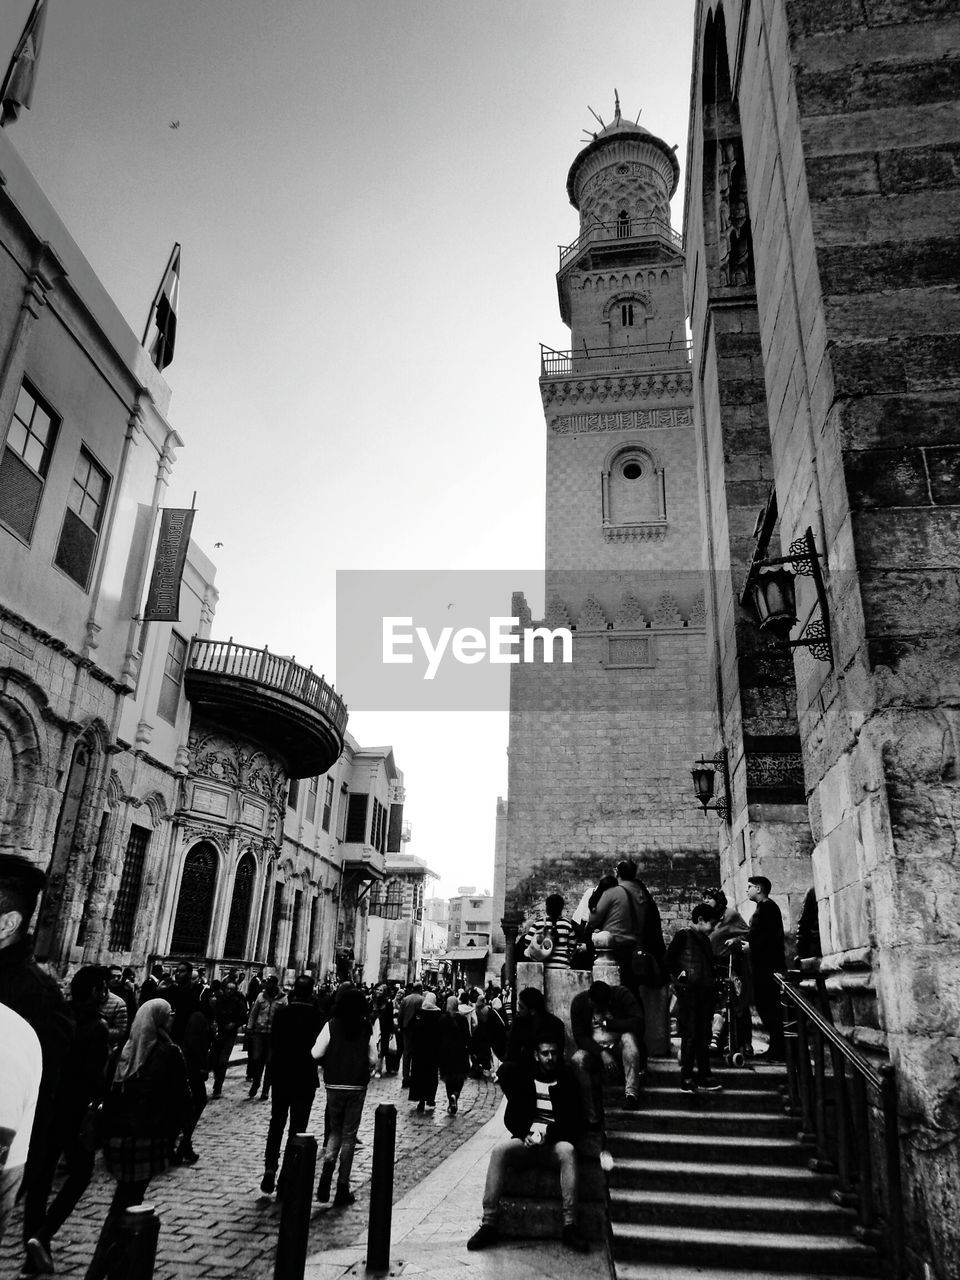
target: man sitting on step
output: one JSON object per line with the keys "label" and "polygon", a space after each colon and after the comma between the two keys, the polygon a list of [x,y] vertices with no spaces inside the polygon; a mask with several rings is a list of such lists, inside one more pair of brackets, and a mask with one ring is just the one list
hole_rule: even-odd
{"label": "man sitting on step", "polygon": [[533,1066],[505,1061],[497,1075],[507,1099],[504,1121],[512,1137],[492,1150],[483,1195],[483,1222],[467,1243],[468,1250],[480,1250],[498,1241],[500,1202],[508,1170],[515,1168],[536,1168],[559,1169],[563,1220],[562,1242],[579,1253],[589,1252],[589,1245],[578,1229],[578,1169],[575,1145],[584,1129],[579,1087],[570,1069],[562,1062],[560,1045],[553,1039],[540,1039],[535,1048]]}
{"label": "man sitting on step", "polygon": [[570,1062],[580,1081],[587,1126],[599,1127],[600,1117],[595,1091],[600,1071],[607,1078],[616,1078],[622,1068],[625,1084],[624,1106],[628,1109],[639,1108],[639,1092],[646,1062],[643,1007],[632,993],[623,985],[612,986],[597,980],[588,989],[577,994],[571,1002],[570,1011],[572,1034],[577,1046]]}

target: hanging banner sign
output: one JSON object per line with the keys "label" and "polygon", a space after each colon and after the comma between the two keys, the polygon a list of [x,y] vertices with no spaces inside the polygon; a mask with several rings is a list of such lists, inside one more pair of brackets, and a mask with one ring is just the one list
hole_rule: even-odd
{"label": "hanging banner sign", "polygon": [[178,621],[180,589],[195,513],[193,509],[162,509],[161,523],[153,570],[142,621]]}

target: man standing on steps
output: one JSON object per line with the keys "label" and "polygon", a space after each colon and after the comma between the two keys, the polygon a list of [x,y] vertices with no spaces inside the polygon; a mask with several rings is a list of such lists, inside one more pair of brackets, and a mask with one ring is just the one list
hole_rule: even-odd
{"label": "man standing on steps", "polygon": [[756,1010],[769,1037],[769,1050],[757,1057],[770,1061],[784,1061],[784,1034],[779,988],[773,975],[786,971],[783,922],[780,908],[770,899],[771,881],[763,876],[753,876],[748,879],[747,897],[756,904],[750,924],[747,944],[751,960],[754,981]]}
{"label": "man standing on steps", "polygon": [[512,1137],[496,1146],[491,1153],[484,1190],[482,1224],[467,1243],[468,1250],[476,1251],[497,1243],[500,1202],[508,1169],[513,1168],[543,1168],[559,1170],[563,1218],[562,1242],[576,1252],[587,1253],[590,1246],[578,1229],[578,1170],[575,1146],[584,1128],[579,1087],[571,1071],[562,1063],[561,1048],[554,1040],[542,1039],[536,1046],[533,1066],[506,1062],[499,1068],[498,1077],[507,1099],[504,1121]]}
{"label": "man standing on steps", "polygon": [[680,1069],[680,1088],[686,1092],[719,1090],[723,1086],[711,1075],[709,1051],[712,1021],[716,994],[716,981],[712,947],[708,938],[715,919],[713,907],[705,902],[693,908],[690,927],[678,931],[667,948],[666,967],[673,978],[677,999],[677,1017],[681,1040]]}

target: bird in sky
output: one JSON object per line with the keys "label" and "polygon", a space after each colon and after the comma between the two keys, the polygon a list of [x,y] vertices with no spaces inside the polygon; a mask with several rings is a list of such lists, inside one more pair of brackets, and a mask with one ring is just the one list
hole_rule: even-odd
{"label": "bird in sky", "polygon": [[224,545],[222,541],[219,541],[214,544],[215,549],[219,549],[220,548]]}
{"label": "bird in sky", "polygon": [[173,120],[169,122],[168,127],[172,130],[178,130],[180,127],[180,120]]}

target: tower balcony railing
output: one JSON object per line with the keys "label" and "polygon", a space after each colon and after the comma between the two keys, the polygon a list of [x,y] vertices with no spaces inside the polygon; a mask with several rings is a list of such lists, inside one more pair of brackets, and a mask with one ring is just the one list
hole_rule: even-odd
{"label": "tower balcony railing", "polygon": [[615,372],[636,372],[639,368],[662,369],[686,368],[689,364],[692,343],[684,338],[661,343],[624,345],[615,349],[606,348],[588,349],[585,344],[580,350],[557,351],[541,343],[541,377],[546,378],[586,375]]}
{"label": "tower balcony railing", "polygon": [[666,220],[655,218],[640,219],[620,219],[610,222],[604,222],[598,219],[591,225],[571,245],[559,246],[559,265],[561,270],[582,250],[592,243],[612,241],[645,240],[665,241],[676,251],[683,252],[683,236],[674,230]]}

